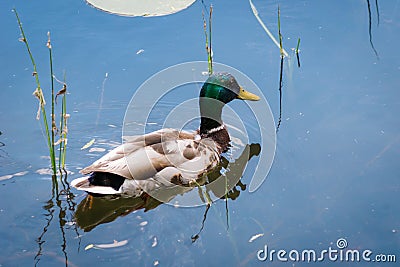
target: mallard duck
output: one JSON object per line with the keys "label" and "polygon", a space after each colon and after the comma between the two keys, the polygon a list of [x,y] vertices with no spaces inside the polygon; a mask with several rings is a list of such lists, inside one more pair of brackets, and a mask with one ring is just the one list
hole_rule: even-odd
{"label": "mallard duck", "polygon": [[[94,198],[90,194],[85,196],[77,206],[74,216],[77,225],[86,232],[90,231],[99,225],[111,222],[122,216],[125,216],[132,212],[139,210],[149,211],[155,209],[161,204],[167,202],[162,199],[156,199],[147,194],[133,197],[125,197],[116,195]],[[225,174],[222,188],[218,186],[207,187],[207,190],[215,196],[220,196],[221,198],[235,200],[240,196],[241,192],[246,190],[247,185],[242,183],[240,179],[244,171],[247,162],[254,156],[258,156],[262,147],[258,144],[247,144],[244,148],[241,154],[233,162],[226,159],[224,154],[221,156],[221,160],[217,167],[207,174],[208,183],[213,183],[215,179],[219,179],[221,169],[229,168],[229,172],[225,172]],[[231,191],[226,191],[226,188],[231,188]],[[174,206],[179,203],[174,202]],[[216,188],[219,192],[214,191]],[[171,197],[175,197],[172,193]],[[165,188],[162,190],[165,192]]]}
{"label": "mallard duck", "polygon": [[206,80],[200,91],[199,102],[201,119],[199,129],[193,132],[171,129],[162,129],[145,135],[125,137],[125,142],[102,157],[89,166],[80,171],[87,176],[73,180],[70,184],[77,189],[86,191],[95,194],[124,194],[139,196],[145,192],[153,192],[172,185],[182,185],[181,188],[191,188],[190,186],[196,184],[198,179],[217,166],[220,160],[220,155],[228,150],[230,146],[230,138],[226,127],[222,121],[221,116],[224,105],[235,99],[250,100],[254,101],[259,100],[258,96],[243,89],[232,75],[228,73],[214,73]]}

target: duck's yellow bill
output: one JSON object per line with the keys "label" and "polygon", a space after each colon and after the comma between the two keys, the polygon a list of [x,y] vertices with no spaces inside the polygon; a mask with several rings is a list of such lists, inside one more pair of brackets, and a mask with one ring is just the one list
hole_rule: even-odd
{"label": "duck's yellow bill", "polygon": [[241,86],[240,89],[239,93],[237,97],[238,99],[247,100],[256,101],[260,100],[260,97],[243,89]]}

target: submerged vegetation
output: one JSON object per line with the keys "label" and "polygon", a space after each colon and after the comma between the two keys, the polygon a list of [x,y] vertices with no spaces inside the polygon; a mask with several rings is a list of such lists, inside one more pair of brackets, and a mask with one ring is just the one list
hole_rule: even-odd
{"label": "submerged vegetation", "polygon": [[249,0],[249,3],[251,7],[252,11],[258,22],[259,22],[263,29],[274,43],[278,48],[280,48],[282,54],[283,52],[284,56],[288,57],[288,54],[284,48],[280,46],[280,45],[273,35],[264,23],[259,16],[259,15],[258,11],[254,5],[251,0]]}
{"label": "submerged vegetation", "polygon": [[[378,59],[379,59],[379,55],[373,43],[372,34],[372,18],[370,1],[368,0],[366,0],[367,4],[368,14],[369,22],[368,27],[369,39],[370,45],[375,54],[377,58]],[[377,26],[379,26],[380,21],[379,8],[378,4],[378,0],[375,0],[376,9],[377,17]]]}
{"label": "submerged vegetation", "polygon": [[[72,222],[73,214],[76,204],[74,200],[74,195],[70,191],[70,187],[67,178],[67,173],[65,169],[67,138],[68,129],[67,124],[68,119],[66,98],[67,90],[65,75],[63,81],[59,81],[55,76],[53,72],[53,60],[52,47],[50,33],[47,34],[48,38],[46,45],[49,52],[50,74],[51,96],[51,113],[49,114],[51,119],[49,123],[45,107],[46,103],[39,77],[36,64],[34,59],[26,36],[22,27],[22,23],[16,10],[13,9],[17,19],[19,28],[22,36],[20,40],[24,43],[30,58],[33,68],[32,74],[35,78],[36,88],[33,94],[39,101],[39,106],[36,118],[39,120],[41,115],[42,116],[51,165],[52,179],[52,186],[51,197],[42,208],[46,211],[45,215],[46,221],[41,233],[37,238],[38,249],[34,259],[36,267],[39,263],[43,254],[45,254],[44,247],[46,241],[45,237],[48,230],[52,223],[53,219],[57,218],[62,241],[61,248],[65,265],[68,266],[68,262],[66,230],[72,228],[78,238],[80,236],[76,225]],[[62,97],[61,102],[59,123],[56,122],[56,107],[58,97]],[[62,88],[55,94],[55,82],[62,84]],[[57,145],[59,150],[58,157],[58,166],[57,164],[56,153]],[[59,182],[57,175],[59,172]]]}
{"label": "submerged vegetation", "polygon": [[[208,70],[209,75],[213,75],[213,62],[212,39],[212,17],[213,7],[214,6],[210,5],[209,12],[207,12],[207,8],[203,1],[202,1],[204,8],[202,15],[203,19],[203,24],[205,36],[206,50],[207,54]],[[206,204],[206,208],[203,216],[203,220],[200,229],[197,234],[196,234],[191,237],[192,243],[196,242],[199,237],[201,232],[203,231],[208,212],[213,202],[208,193],[205,189],[204,194],[207,199],[204,199],[202,187],[198,183],[197,185],[199,191],[199,195],[203,200]],[[229,227],[229,218],[228,199],[231,198],[229,194],[229,186],[227,176],[224,176],[225,182],[225,195],[220,198],[225,200],[226,214],[226,218],[227,230]],[[208,32],[207,29],[207,25],[204,10],[208,13]],[[220,177],[223,175],[219,176]]]}
{"label": "submerged vegetation", "polygon": [[282,117],[282,93],[283,73],[283,63],[285,55],[283,51],[282,38],[282,36],[280,26],[280,9],[278,5],[278,31],[279,39],[280,57],[281,57],[280,64],[280,69],[279,88],[279,116],[278,123],[276,129],[277,133],[278,131],[281,123]]}
{"label": "submerged vegetation", "polygon": [[[280,65],[279,84],[278,88],[279,92],[279,116],[276,128],[276,132],[278,132],[281,124],[282,118],[282,98],[283,76],[283,68],[284,58],[288,58],[290,59],[289,55],[283,46],[283,37],[281,31],[280,8],[278,4],[277,16],[278,15],[277,21],[278,29],[278,42],[277,40],[261,19],[257,9],[251,0],[248,0],[253,13],[257,20],[269,37],[273,42],[279,49],[280,55]],[[298,38],[297,45],[295,49],[295,52],[297,60],[298,67],[300,67],[299,49],[300,43],[300,38]]]}
{"label": "submerged vegetation", "polygon": [[81,237],[77,226],[74,222],[74,213],[76,209],[75,195],[71,192],[69,184],[67,180],[67,173],[60,173],[59,178],[60,183],[58,183],[56,174],[52,176],[52,190],[51,197],[46,201],[42,207],[44,211],[45,222],[40,234],[35,240],[38,246],[37,251],[34,257],[35,266],[38,266],[41,260],[42,256],[46,255],[48,257],[52,257],[45,250],[46,242],[50,242],[51,239],[54,239],[54,236],[47,237],[49,229],[55,224],[58,227],[61,241],[60,245],[62,256],[59,260],[64,261],[66,267],[70,262],[68,255],[69,245],[68,247],[69,240],[66,233],[69,230],[74,233],[73,241],[78,243],[78,250],[80,249]]}
{"label": "submerged vegetation", "polygon": [[[45,106],[46,103],[39,77],[36,64],[27,39],[23,29],[22,24],[16,9],[12,9],[16,16],[19,28],[22,36],[19,40],[25,44],[33,69],[32,75],[35,76],[36,88],[33,94],[39,101],[39,105],[36,118],[39,120],[41,114],[43,121],[47,144],[49,151],[49,155],[51,163],[51,168],[53,175],[57,174],[56,154],[55,152],[57,144],[59,147],[59,157],[58,168],[60,171],[65,169],[66,148],[67,142],[67,135],[68,131],[67,124],[67,120],[70,116],[66,112],[66,98],[67,86],[65,82],[65,74],[64,77],[64,82],[61,82],[56,79],[53,72],[53,62],[52,47],[50,35],[48,31],[48,39],[46,45],[49,51],[50,76],[51,92],[51,113],[50,115],[51,121],[50,125],[49,123]],[[55,110],[55,106],[57,103],[57,97],[62,95],[61,113],[59,125],[59,128],[57,127]],[[62,84],[62,88],[56,95],[54,81],[58,81]],[[55,141],[58,134],[59,140]]]}

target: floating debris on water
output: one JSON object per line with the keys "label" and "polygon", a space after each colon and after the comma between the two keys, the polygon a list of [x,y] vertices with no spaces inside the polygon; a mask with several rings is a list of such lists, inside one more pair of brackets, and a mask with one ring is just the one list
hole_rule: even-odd
{"label": "floating debris on water", "polygon": [[14,175],[3,175],[5,176],[0,176],[0,181],[5,180],[11,179],[13,176]]}
{"label": "floating debris on water", "polygon": [[158,243],[158,242],[156,237],[153,238],[153,242],[151,246],[152,247],[156,247]]}
{"label": "floating debris on water", "polygon": [[[42,168],[35,171],[35,172],[40,175],[53,175],[53,172],[51,168]],[[67,174],[70,175],[74,174],[74,172],[72,171],[67,170]]]}
{"label": "floating debris on water", "polygon": [[36,173],[42,175],[52,175],[53,173],[52,169],[50,168],[43,168],[36,170]]}
{"label": "floating debris on water", "polygon": [[81,146],[81,150],[87,149],[88,148],[94,144],[95,140],[94,138],[92,139],[82,147]]}
{"label": "floating debris on water", "polygon": [[257,239],[265,235],[263,233],[259,233],[259,234],[254,235],[250,238],[248,242],[251,243]]}
{"label": "floating debris on water", "polygon": [[114,242],[110,244],[90,244],[85,247],[85,250],[88,250],[92,248],[97,249],[104,249],[120,247],[126,245],[128,242],[128,240],[116,241],[115,239]]}
{"label": "floating debris on water", "polygon": [[90,154],[92,152],[103,152],[107,150],[105,148],[93,147],[94,148],[90,148],[89,150]]}

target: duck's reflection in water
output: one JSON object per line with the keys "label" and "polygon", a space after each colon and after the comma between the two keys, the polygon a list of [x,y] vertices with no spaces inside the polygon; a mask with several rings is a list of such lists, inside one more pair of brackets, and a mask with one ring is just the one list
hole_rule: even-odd
{"label": "duck's reflection in water", "polygon": [[[116,196],[98,196],[88,194],[79,204],[75,213],[75,219],[78,226],[86,232],[90,231],[98,225],[111,222],[121,216],[125,216],[134,211],[143,209],[145,211],[151,210],[159,206],[162,202],[145,193],[138,197]],[[261,148],[259,144],[246,145],[241,155],[233,162],[228,161],[225,157],[221,157],[221,162],[217,167],[207,174],[207,183],[204,184],[205,194],[208,195],[211,191],[214,196],[220,196],[220,198],[226,198],[234,200],[240,196],[240,192],[246,190],[246,185],[240,181],[248,161],[254,156],[258,156],[260,152]],[[173,199],[176,195],[186,193],[181,190],[172,190],[163,191],[163,198]],[[199,187],[189,187],[183,191],[187,192]],[[219,186],[217,183],[223,183],[223,186]],[[204,215],[203,226],[206,217]],[[225,173],[221,177],[221,172]],[[207,203],[207,199],[202,200]],[[209,206],[207,205],[207,212]]]}

